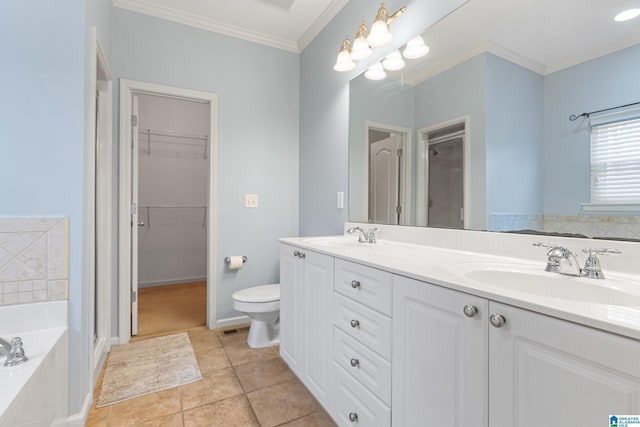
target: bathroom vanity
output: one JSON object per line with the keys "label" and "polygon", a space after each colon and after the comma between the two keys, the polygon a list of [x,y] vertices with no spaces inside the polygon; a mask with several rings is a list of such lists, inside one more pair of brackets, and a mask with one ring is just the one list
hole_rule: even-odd
{"label": "bathroom vanity", "polygon": [[631,260],[637,258],[637,249],[630,243],[606,242],[623,251],[622,257],[603,259],[604,280],[581,278],[545,272],[546,252],[531,245],[540,240],[570,247],[575,251],[593,241],[425,229],[408,229],[382,225],[377,245],[359,243],[355,236],[340,236],[281,239],[281,356],[340,426],[454,426],[503,427],[557,425],[605,426],[610,414],[640,414],[640,279]]}

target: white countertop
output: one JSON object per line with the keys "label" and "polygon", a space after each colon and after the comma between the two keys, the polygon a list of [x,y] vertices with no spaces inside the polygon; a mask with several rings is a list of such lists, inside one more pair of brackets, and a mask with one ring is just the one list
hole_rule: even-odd
{"label": "white countertop", "polygon": [[[584,302],[574,299],[555,298],[519,291],[505,287],[468,279],[462,275],[453,273],[448,267],[462,263],[500,263],[521,265],[530,268],[539,268],[542,275],[552,275],[562,280],[576,281],[574,285],[586,280],[589,285],[594,285],[622,287],[624,291],[640,296],[640,276],[629,272],[608,271],[602,266],[608,278],[603,280],[580,278],[544,272],[546,261],[545,251],[535,250],[536,258],[527,257],[516,251],[505,251],[513,256],[497,255],[493,246],[482,252],[450,249],[445,246],[433,246],[380,239],[376,245],[358,244],[356,236],[340,236],[344,239],[352,239],[354,244],[340,245],[330,245],[332,237],[326,237],[327,243],[322,239],[307,237],[278,239],[283,243],[288,244],[378,268],[400,275],[482,297],[495,301],[511,305],[640,340],[640,306],[626,306]],[[525,238],[521,236],[502,236],[498,239],[512,239],[520,245]],[[496,234],[487,233],[483,236],[476,233],[473,239],[496,238]],[[538,236],[527,236],[530,241],[547,241],[551,239]],[[477,248],[477,242],[468,246]],[[581,245],[586,242],[578,241]],[[495,252],[489,254],[483,252]]]}

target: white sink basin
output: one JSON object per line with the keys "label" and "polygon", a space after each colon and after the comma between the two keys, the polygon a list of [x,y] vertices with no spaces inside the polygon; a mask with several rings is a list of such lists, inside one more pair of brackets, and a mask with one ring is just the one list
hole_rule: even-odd
{"label": "white sink basin", "polygon": [[568,276],[555,273],[550,273],[543,270],[544,265],[489,263],[462,263],[449,266],[448,270],[452,273],[463,277],[468,280],[515,291],[547,297],[583,302],[611,305],[626,306],[640,306],[640,283],[623,277],[614,277],[608,276],[603,280]]}
{"label": "white sink basin", "polygon": [[304,238],[303,242],[307,244],[320,246],[325,247],[350,247],[367,246],[370,244],[358,242],[358,238],[355,236],[322,236],[320,237],[316,237]]}

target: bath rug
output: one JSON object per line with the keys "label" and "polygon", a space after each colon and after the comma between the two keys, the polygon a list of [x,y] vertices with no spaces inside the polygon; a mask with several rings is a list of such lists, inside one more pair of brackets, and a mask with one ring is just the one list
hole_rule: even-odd
{"label": "bath rug", "polygon": [[99,399],[96,407],[100,407],[201,380],[202,376],[190,341],[187,333],[180,333],[138,341],[119,346],[113,346],[109,355]]}

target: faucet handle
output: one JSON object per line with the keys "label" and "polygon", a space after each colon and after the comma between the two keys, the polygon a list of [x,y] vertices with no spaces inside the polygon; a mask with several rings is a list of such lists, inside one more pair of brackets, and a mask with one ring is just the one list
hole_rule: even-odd
{"label": "faucet handle", "polygon": [[610,248],[586,248],[581,251],[589,254],[589,256],[582,271],[582,275],[585,277],[599,279],[604,279],[605,277],[602,271],[600,262],[598,258],[598,254],[605,255],[617,255],[622,253],[621,251],[616,249]]}
{"label": "faucet handle", "polygon": [[592,255],[617,255],[622,254],[622,251],[612,248],[586,248],[581,250],[583,253],[587,253],[591,256]]}
{"label": "faucet handle", "polygon": [[558,245],[545,243],[541,242],[537,242],[533,243],[533,246],[546,248],[547,249],[554,249],[558,247]]}

